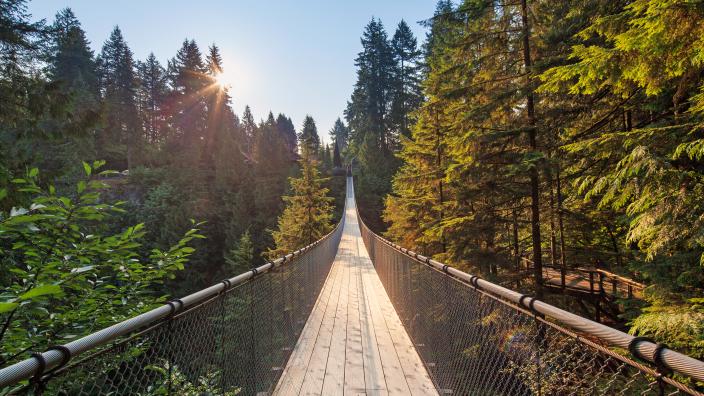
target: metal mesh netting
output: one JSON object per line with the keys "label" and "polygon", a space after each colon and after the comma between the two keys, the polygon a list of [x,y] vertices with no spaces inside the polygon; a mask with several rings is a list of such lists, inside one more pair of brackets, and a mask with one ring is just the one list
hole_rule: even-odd
{"label": "metal mesh netting", "polygon": [[342,230],[340,225],[332,235],[301,255],[252,278],[179,313],[129,336],[98,352],[79,358],[38,383],[31,383],[19,393],[54,395],[211,395],[248,395],[265,394],[273,390],[284,368],[319,294],[333,262]]}
{"label": "metal mesh netting", "polygon": [[412,340],[436,387],[441,394],[470,395],[599,395],[700,394],[675,380],[658,375],[654,369],[628,359],[601,345],[598,340],[570,332],[530,312],[514,306],[425,264],[381,241],[364,225],[360,223],[364,241],[381,280],[405,328]]}

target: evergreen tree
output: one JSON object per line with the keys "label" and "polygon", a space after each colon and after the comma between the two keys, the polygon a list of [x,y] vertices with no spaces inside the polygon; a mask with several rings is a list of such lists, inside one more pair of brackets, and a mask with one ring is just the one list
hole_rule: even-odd
{"label": "evergreen tree", "polygon": [[286,206],[278,221],[278,227],[272,234],[276,247],[268,252],[269,257],[277,257],[305,246],[321,238],[333,229],[332,221],[332,204],[333,198],[328,197],[329,190],[323,186],[325,179],[321,178],[315,160],[312,155],[311,146],[301,139],[301,177],[290,179],[291,195],[283,197]]}
{"label": "evergreen tree", "polygon": [[100,138],[98,142],[98,149],[102,157],[106,159],[110,168],[125,169],[131,169],[135,163],[137,150],[141,147],[140,141],[142,136],[140,123],[137,112],[136,95],[136,79],[132,54],[123,37],[120,29],[116,26],[103,46],[99,59],[100,83],[105,109],[105,126],[100,133]]}
{"label": "evergreen tree", "polygon": [[243,113],[241,123],[242,121],[243,138],[245,142],[245,147],[247,155],[251,157],[253,150],[254,141],[256,133],[257,127],[252,114],[250,107],[246,105]]}
{"label": "evergreen tree", "polygon": [[137,92],[138,102],[144,135],[144,139],[152,145],[152,147],[157,146],[165,142],[168,129],[166,124],[165,111],[166,101],[168,94],[168,78],[165,70],[158,61],[153,53],[150,53],[145,62],[137,62],[137,73],[139,84]]}
{"label": "evergreen tree", "polygon": [[170,114],[173,133],[171,145],[173,153],[178,156],[178,161],[184,166],[196,167],[200,160],[207,127],[207,99],[206,90],[212,84],[211,80],[206,74],[207,70],[204,65],[201,53],[194,40],[185,40],[174,58],[170,63],[169,71],[172,89],[170,97]]}
{"label": "evergreen tree", "polygon": [[419,106],[422,100],[420,81],[421,57],[422,53],[417,46],[417,41],[407,23],[402,20],[397,27],[391,42],[396,67],[393,74],[393,89],[390,116],[393,129],[407,138],[410,134],[409,114]]}
{"label": "evergreen tree", "polygon": [[384,228],[380,220],[384,197],[390,192],[391,178],[399,164],[392,151],[398,146],[398,132],[394,127],[391,115],[394,87],[394,76],[397,69],[393,49],[381,21],[373,19],[366,26],[361,39],[363,49],[354,61],[357,67],[357,81],[345,112],[345,117],[350,129],[350,149],[348,154],[359,166],[357,186],[360,204],[359,208],[368,225],[378,231]]}
{"label": "evergreen tree", "polygon": [[285,142],[290,155],[293,160],[296,156],[297,148],[297,135],[292,120],[288,117],[283,114],[279,113],[276,122],[277,128],[281,137]]}
{"label": "evergreen tree", "polygon": [[309,154],[316,156],[320,148],[320,139],[318,134],[316,125],[314,120],[310,115],[306,115],[301,131],[298,137],[300,142],[301,150],[302,152],[304,150],[304,146],[309,150]]}
{"label": "evergreen tree", "polygon": [[242,273],[254,265],[254,248],[249,230],[246,230],[240,237],[236,244],[228,253],[225,258],[227,264],[225,276],[231,276]]}
{"label": "evergreen tree", "polygon": [[66,91],[74,93],[78,100],[82,100],[92,111],[97,107],[98,83],[96,65],[93,52],[89,47],[89,43],[81,26],[70,8],[65,8],[56,15],[54,23],[51,27],[53,35],[53,46],[49,61],[49,74],[53,81],[63,84]]}
{"label": "evergreen tree", "polygon": [[333,127],[329,133],[332,140],[334,142],[338,145],[338,149],[341,153],[345,151],[347,147],[349,140],[349,129],[343,122],[339,117],[335,122]]}

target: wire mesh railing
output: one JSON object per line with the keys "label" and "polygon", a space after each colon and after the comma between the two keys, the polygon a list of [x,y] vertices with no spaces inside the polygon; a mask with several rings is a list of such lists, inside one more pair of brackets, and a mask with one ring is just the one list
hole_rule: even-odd
{"label": "wire mesh railing", "polygon": [[342,233],[344,218],[331,233],[309,246],[240,275],[183,298],[171,301],[163,306],[70,343],[52,348],[43,353],[34,353],[30,358],[0,370],[0,394],[89,395],[246,395],[267,394],[273,390],[303,329],[333,262]]}
{"label": "wire mesh railing", "polygon": [[469,395],[665,395],[685,394],[700,395],[704,387],[704,363],[671,350],[642,337],[635,337],[470,275],[394,244],[373,233],[360,219],[362,237],[380,278],[405,328],[412,340],[432,380],[441,394]]}

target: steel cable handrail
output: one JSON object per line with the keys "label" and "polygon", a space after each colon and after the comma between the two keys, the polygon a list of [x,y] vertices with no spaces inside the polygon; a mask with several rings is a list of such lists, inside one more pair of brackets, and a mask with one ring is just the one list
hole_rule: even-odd
{"label": "steel cable handrail", "polygon": [[[663,367],[704,383],[704,362],[670,349],[663,345],[641,337],[637,337],[571,313],[539,300],[485,280],[400,246],[376,234],[367,227],[358,212],[358,219],[361,226],[371,237],[416,261],[473,287],[480,291],[507,301],[515,308],[529,311],[544,316],[560,325],[570,328],[580,333],[595,337],[609,345],[626,349],[636,354],[635,358],[647,361]],[[373,257],[374,249],[367,247]],[[687,389],[691,392],[697,392]]]}
{"label": "steel cable handrail", "polygon": [[178,314],[196,306],[254,278],[306,254],[325,241],[330,238],[340,236],[344,225],[344,214],[334,229],[323,237],[309,245],[233,277],[179,299],[172,300],[156,308],[98,331],[66,344],[51,348],[44,352],[35,354],[31,357],[6,367],[0,369],[0,390],[5,387],[14,385],[21,381],[34,378],[38,374],[47,373],[67,365],[69,361],[84,353],[118,340],[126,335],[170,319]]}

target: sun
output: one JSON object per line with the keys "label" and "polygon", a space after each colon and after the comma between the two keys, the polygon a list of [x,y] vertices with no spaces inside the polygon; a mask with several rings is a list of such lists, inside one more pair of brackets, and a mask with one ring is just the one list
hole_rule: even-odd
{"label": "sun", "polygon": [[233,80],[231,76],[230,76],[226,73],[219,73],[214,76],[215,82],[221,89],[230,88],[233,84]]}

